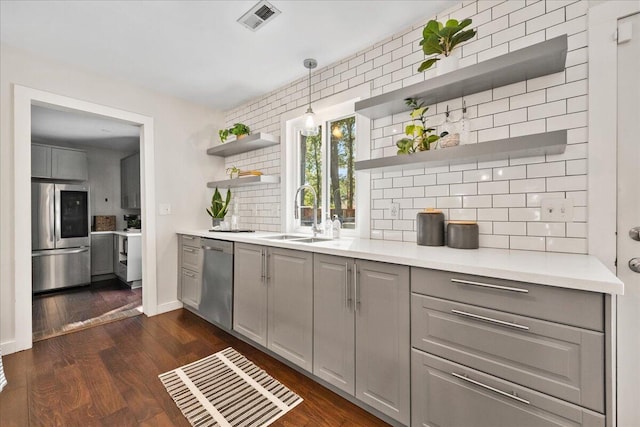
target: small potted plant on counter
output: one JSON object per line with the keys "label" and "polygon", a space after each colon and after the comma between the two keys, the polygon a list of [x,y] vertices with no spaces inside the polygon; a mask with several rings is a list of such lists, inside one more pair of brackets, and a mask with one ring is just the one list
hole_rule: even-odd
{"label": "small potted plant on counter", "polygon": [[241,170],[235,166],[230,167],[232,168],[228,168],[227,167],[226,172],[229,176],[230,179],[234,179],[239,177]]}
{"label": "small potted plant on counter", "polygon": [[409,137],[403,138],[396,142],[398,149],[398,154],[410,154],[419,151],[423,151],[430,150],[430,145],[442,137],[446,136],[448,132],[443,132],[439,135],[434,133],[436,129],[431,127],[427,127],[425,114],[428,109],[423,102],[418,102],[418,100],[413,98],[409,98],[404,101],[412,110],[410,114],[412,120],[411,124],[406,126],[405,134]]}
{"label": "small potted plant on counter", "polygon": [[425,71],[438,61],[440,61],[436,70],[437,74],[440,75],[458,68],[458,57],[452,52],[456,47],[462,43],[469,40],[475,36],[476,32],[474,29],[463,30],[472,23],[472,19],[465,19],[459,22],[454,19],[450,19],[444,24],[435,20],[430,20],[423,30],[423,39],[420,43],[425,55],[437,55],[424,61],[418,69],[418,73]]}
{"label": "small potted plant on counter", "polygon": [[227,189],[226,199],[223,201],[220,193],[217,187],[216,187],[213,195],[211,201],[211,206],[206,209],[207,212],[212,219],[212,227],[214,228],[219,227],[221,222],[227,214],[228,207],[231,199],[231,193],[230,189]]}
{"label": "small potted plant on counter", "polygon": [[222,143],[226,142],[230,134],[231,135],[235,135],[237,140],[238,140],[250,134],[250,129],[247,125],[240,123],[235,123],[231,128],[219,130],[219,136]]}

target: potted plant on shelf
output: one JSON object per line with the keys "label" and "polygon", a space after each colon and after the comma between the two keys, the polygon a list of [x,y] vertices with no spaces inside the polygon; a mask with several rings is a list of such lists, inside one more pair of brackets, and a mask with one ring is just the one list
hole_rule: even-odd
{"label": "potted plant on shelf", "polygon": [[232,168],[228,168],[227,167],[226,172],[229,176],[231,180],[232,179],[238,178],[241,171],[240,169],[235,166],[230,167]]}
{"label": "potted plant on shelf", "polygon": [[407,98],[404,103],[412,109],[410,115],[413,122],[405,127],[405,133],[407,137],[403,138],[396,142],[398,149],[398,154],[410,154],[419,151],[423,151],[430,150],[430,145],[435,142],[440,138],[447,135],[447,132],[443,132],[439,135],[435,133],[436,129],[431,127],[427,127],[425,114],[428,109],[423,103],[414,98]]}
{"label": "potted plant on shelf", "polygon": [[235,135],[237,140],[238,140],[250,134],[250,128],[246,125],[242,123],[235,123],[231,128],[219,130],[219,136],[222,143],[223,143],[228,139],[229,135]]}
{"label": "potted plant on shelf", "polygon": [[230,189],[227,189],[226,199],[223,201],[220,193],[217,187],[216,187],[213,195],[211,201],[211,206],[206,209],[207,212],[212,219],[212,224],[213,228],[218,227],[226,215],[231,198],[231,193]]}
{"label": "potted plant on shelf", "polygon": [[460,22],[454,19],[450,19],[444,24],[436,20],[430,20],[423,30],[423,40],[419,42],[425,55],[437,55],[424,61],[418,69],[418,73],[425,71],[438,61],[440,61],[436,70],[437,74],[440,75],[458,68],[458,59],[456,55],[452,53],[455,48],[462,43],[474,37],[476,33],[474,29],[463,30],[472,23],[472,19],[465,19]]}

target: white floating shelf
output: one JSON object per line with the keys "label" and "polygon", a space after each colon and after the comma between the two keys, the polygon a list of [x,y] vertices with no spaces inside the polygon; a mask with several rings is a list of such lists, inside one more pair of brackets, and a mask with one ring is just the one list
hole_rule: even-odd
{"label": "white floating shelf", "polygon": [[217,187],[221,189],[231,187],[237,187],[253,185],[276,184],[280,183],[280,176],[274,175],[261,175],[259,176],[245,176],[237,178],[217,181],[208,182],[207,185],[208,188],[213,188]]}
{"label": "white floating shelf", "polygon": [[409,110],[405,103],[406,98],[417,98],[429,105],[522,81],[562,71],[564,70],[567,52],[567,34],[558,37],[472,65],[387,93],[356,102],[355,107],[356,112],[373,119],[387,116]]}
{"label": "white floating shelf", "polygon": [[355,169],[361,171],[386,171],[467,163],[477,161],[488,161],[563,153],[567,144],[567,130],[549,132],[523,136],[452,147],[409,154],[386,157],[355,162]]}
{"label": "white floating shelf", "polygon": [[207,149],[207,154],[221,157],[225,157],[271,146],[277,145],[281,142],[278,137],[265,133],[259,132],[247,136],[243,138],[229,142]]}

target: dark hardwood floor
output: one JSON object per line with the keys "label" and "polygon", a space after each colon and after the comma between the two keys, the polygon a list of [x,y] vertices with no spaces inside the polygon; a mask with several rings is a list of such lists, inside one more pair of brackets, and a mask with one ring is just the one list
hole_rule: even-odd
{"label": "dark hardwood floor", "polygon": [[56,336],[71,330],[81,329],[92,325],[91,319],[95,319],[94,324],[98,324],[135,314],[132,309],[142,305],[142,288],[132,290],[117,279],[110,279],[102,281],[95,282],[88,286],[81,287],[49,293],[34,295],[32,302],[32,313],[34,341]]}
{"label": "dark hardwood floor", "polygon": [[178,310],[153,317],[138,316],[38,342],[29,350],[3,357],[4,368],[9,384],[0,395],[0,426],[185,426],[189,425],[156,376],[231,346],[303,398],[304,402],[275,422],[273,426],[383,426],[387,424],[278,361],[206,322],[186,310]]}

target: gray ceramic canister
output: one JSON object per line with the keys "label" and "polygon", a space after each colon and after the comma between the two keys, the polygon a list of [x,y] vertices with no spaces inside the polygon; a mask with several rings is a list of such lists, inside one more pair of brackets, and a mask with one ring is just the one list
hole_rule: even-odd
{"label": "gray ceramic canister", "polygon": [[445,241],[444,215],[441,211],[433,209],[425,209],[425,210],[417,214],[417,244],[424,246],[444,246]]}
{"label": "gray ceramic canister", "polygon": [[447,226],[447,246],[452,248],[467,249],[477,249],[479,246],[479,228],[476,222],[458,221],[450,221]]}

